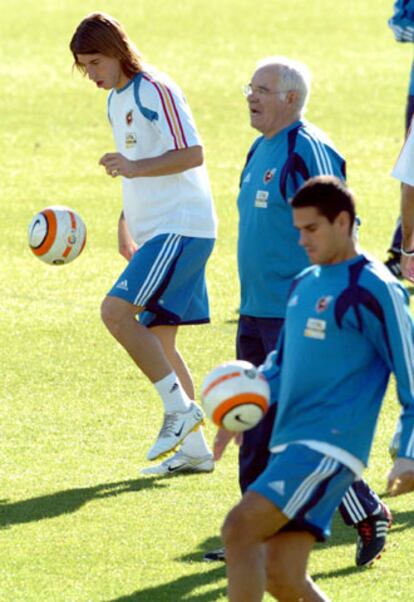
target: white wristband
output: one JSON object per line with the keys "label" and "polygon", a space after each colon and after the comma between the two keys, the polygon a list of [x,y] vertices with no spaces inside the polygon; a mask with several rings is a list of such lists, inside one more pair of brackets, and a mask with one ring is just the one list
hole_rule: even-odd
{"label": "white wristband", "polygon": [[414,250],[409,251],[405,251],[401,246],[401,248],[400,250],[402,255],[406,257],[414,257]]}

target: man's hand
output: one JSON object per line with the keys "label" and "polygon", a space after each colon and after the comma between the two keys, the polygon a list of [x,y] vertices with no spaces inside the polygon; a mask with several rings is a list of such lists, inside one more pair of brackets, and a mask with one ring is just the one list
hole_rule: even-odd
{"label": "man's hand", "polygon": [[221,458],[229,442],[233,439],[237,445],[241,445],[242,441],[242,433],[237,433],[228,431],[222,428],[219,428],[216,434],[213,445],[213,450],[214,458],[216,461]]}
{"label": "man's hand", "polygon": [[409,257],[402,255],[401,256],[401,260],[400,264],[403,277],[412,282],[414,282],[414,257]]}
{"label": "man's hand", "polygon": [[125,219],[122,212],[119,219],[118,226],[118,244],[119,252],[128,262],[138,248],[130,233]]}
{"label": "man's hand", "polygon": [[108,175],[112,177],[123,176],[129,178],[137,177],[136,176],[134,168],[135,168],[134,162],[129,160],[120,153],[107,153],[103,155],[99,161],[99,165],[103,165]]}
{"label": "man's hand", "polygon": [[388,477],[388,481],[387,488],[391,496],[396,496],[414,491],[414,461],[407,458],[397,458],[394,463],[393,467]]}

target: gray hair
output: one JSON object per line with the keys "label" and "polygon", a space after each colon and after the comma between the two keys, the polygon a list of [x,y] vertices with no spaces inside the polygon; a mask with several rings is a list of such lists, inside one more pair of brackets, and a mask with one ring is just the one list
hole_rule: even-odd
{"label": "gray hair", "polygon": [[309,69],[305,64],[298,61],[292,60],[282,56],[271,56],[260,60],[257,64],[257,69],[265,67],[272,67],[277,71],[279,78],[279,82],[283,90],[288,91],[293,90],[298,92],[298,99],[297,108],[302,115],[305,111],[310,92],[312,75]]}

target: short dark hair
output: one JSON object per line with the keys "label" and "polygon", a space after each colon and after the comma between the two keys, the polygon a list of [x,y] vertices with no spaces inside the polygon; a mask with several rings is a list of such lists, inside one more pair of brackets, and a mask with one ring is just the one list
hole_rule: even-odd
{"label": "short dark hair", "polygon": [[119,59],[122,70],[127,77],[131,78],[136,74],[143,70],[141,55],[119,22],[111,16],[101,12],[95,12],[84,18],[77,28],[70,42],[70,49],[73,55],[76,66],[84,73],[86,68],[78,62],[78,54],[102,54],[110,57]]}
{"label": "short dark hair", "polygon": [[294,208],[315,207],[321,215],[325,216],[332,224],[340,212],[344,211],[350,215],[350,229],[352,230],[356,217],[355,199],[352,192],[343,181],[334,176],[316,176],[306,181],[293,197],[290,204]]}

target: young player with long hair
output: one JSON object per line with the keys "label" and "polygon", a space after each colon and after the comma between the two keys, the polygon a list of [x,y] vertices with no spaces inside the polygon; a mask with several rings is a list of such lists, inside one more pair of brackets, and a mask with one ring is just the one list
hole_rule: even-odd
{"label": "young player with long hair", "polygon": [[177,453],[159,466],[144,469],[147,473],[165,474],[181,471],[211,472],[215,465],[200,426],[204,415],[194,400],[194,387],[190,372],[176,345],[177,330],[183,325],[209,322],[209,311],[205,275],[206,263],[212,251],[216,234],[216,221],[212,197],[204,161],[202,144],[189,107],[179,87],[166,76],[145,64],[139,52],[119,22],[109,15],[98,12],[88,16],[80,23],[71,40],[70,47],[76,66],[99,88],[110,90],[108,101],[108,114],[117,150],[104,153],[99,162],[110,177],[122,177],[123,206],[118,225],[119,247],[121,253],[128,261],[128,265],[115,281],[102,303],[102,319],[109,331],[128,353],[135,363],[154,385],[164,404],[164,420],[158,437],[146,456],[152,461],[182,446]]}

